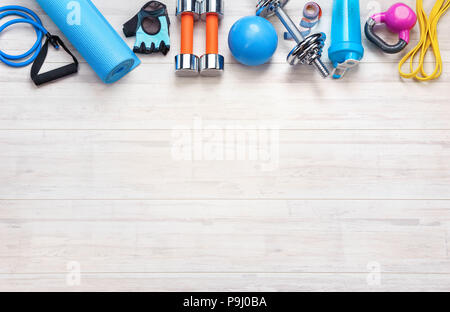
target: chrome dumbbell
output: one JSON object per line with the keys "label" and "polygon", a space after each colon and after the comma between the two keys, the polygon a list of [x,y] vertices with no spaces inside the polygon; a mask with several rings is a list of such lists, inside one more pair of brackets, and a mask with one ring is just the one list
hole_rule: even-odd
{"label": "chrome dumbbell", "polygon": [[196,0],[177,0],[177,6],[176,15],[181,21],[181,45],[180,54],[175,57],[175,68],[177,76],[181,76],[185,77],[196,76],[199,74],[199,59],[193,52],[193,45],[194,25],[195,21],[199,20],[200,12],[200,3]]}
{"label": "chrome dumbbell", "polygon": [[218,31],[219,22],[223,17],[224,11],[223,0],[203,0],[201,7],[201,19],[206,22],[206,52],[200,59],[200,74],[203,76],[217,76],[222,74],[224,69],[224,57],[219,54]]}
{"label": "chrome dumbbell", "polygon": [[287,58],[288,63],[291,65],[303,64],[312,65],[316,68],[323,78],[329,77],[329,70],[321,60],[322,52],[325,42],[325,36],[320,33],[314,34],[304,38],[295,24],[282,8],[287,4],[289,0],[258,0],[257,5],[257,15],[262,17],[269,18],[274,15],[278,17],[294,40],[296,41],[297,45],[289,54]]}

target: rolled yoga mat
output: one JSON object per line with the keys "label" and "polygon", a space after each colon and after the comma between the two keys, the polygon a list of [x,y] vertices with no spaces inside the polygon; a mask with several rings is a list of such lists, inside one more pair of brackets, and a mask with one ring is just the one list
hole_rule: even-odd
{"label": "rolled yoga mat", "polygon": [[106,83],[112,83],[118,81],[141,63],[138,58],[90,0],[36,0],[42,8],[84,58],[102,80]]}

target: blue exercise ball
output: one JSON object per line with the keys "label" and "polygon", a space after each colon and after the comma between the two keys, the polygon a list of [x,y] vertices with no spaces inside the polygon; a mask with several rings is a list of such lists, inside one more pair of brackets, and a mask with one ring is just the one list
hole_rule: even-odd
{"label": "blue exercise ball", "polygon": [[229,33],[228,41],[230,50],[237,61],[245,65],[252,66],[257,66],[268,62],[276,51],[278,44],[278,37],[275,29],[271,23],[264,18],[257,16],[249,16],[240,19],[233,25]]}

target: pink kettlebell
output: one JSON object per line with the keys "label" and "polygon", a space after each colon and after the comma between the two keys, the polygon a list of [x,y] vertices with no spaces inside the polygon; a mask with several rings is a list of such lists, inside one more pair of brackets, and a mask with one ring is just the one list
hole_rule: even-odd
{"label": "pink kettlebell", "polygon": [[[410,32],[417,22],[417,15],[410,7],[402,3],[398,3],[390,7],[388,11],[376,14],[369,18],[366,24],[365,31],[366,37],[373,43],[387,53],[392,54],[398,53],[404,49],[408,45],[410,38]],[[397,44],[391,45],[387,43],[376,34],[375,35],[374,28],[376,24],[386,24],[387,28],[391,31],[399,34],[399,41]]]}

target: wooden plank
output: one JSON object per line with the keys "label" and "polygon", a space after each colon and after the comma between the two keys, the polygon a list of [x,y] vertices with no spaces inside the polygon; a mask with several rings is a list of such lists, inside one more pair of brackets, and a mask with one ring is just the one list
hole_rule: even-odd
{"label": "wooden plank", "polygon": [[194,273],[225,272],[231,273],[238,272],[257,273],[261,272],[358,273],[366,272],[368,264],[374,262],[379,264],[381,272],[396,273],[415,273],[420,272],[450,274],[447,240],[447,232],[450,226],[450,201],[313,201],[309,200],[267,201],[263,200],[213,201],[117,201],[113,200],[87,201],[60,200],[56,201],[0,201],[0,235],[6,243],[0,247],[0,273],[23,273],[64,272],[68,262],[78,261],[85,272],[154,272],[187,272]]}
{"label": "wooden plank", "polygon": [[301,273],[293,274],[222,274],[218,273],[202,274],[149,274],[137,273],[135,274],[88,274],[82,277],[80,286],[66,286],[67,275],[62,274],[28,275],[0,275],[0,290],[15,291],[36,291],[36,289],[47,291],[170,291],[225,291],[229,292],[238,291],[365,291],[373,292],[384,291],[406,291],[410,292],[427,291],[448,291],[450,287],[450,275],[408,274],[381,274],[380,283],[372,281],[372,276],[367,273],[361,274],[305,274]]}
{"label": "wooden plank", "polygon": [[[194,79],[189,81],[176,79],[169,65],[143,65],[142,68],[112,87],[100,84],[85,65],[79,75],[53,85],[38,89],[34,88],[28,76],[28,69],[17,70],[6,68],[5,74],[0,77],[0,129],[171,129],[175,127],[192,127],[195,118],[202,118],[206,125],[245,127],[274,124],[281,129],[447,129],[450,116],[446,78],[431,84],[405,83],[398,81],[394,66],[371,64],[350,74],[347,80],[341,82],[323,81],[317,76],[299,75],[282,64],[248,71],[237,65],[232,65],[221,80]],[[384,71],[377,71],[380,67],[392,72],[387,78]]]}
{"label": "wooden plank", "polygon": [[[0,131],[0,143],[3,147],[0,156],[0,180],[7,181],[0,190],[0,199],[248,199],[252,198],[263,199],[448,199],[450,192],[449,131],[327,131],[227,130],[185,131],[6,131]],[[260,140],[255,136],[253,141],[239,140],[248,135],[261,135]]]}

